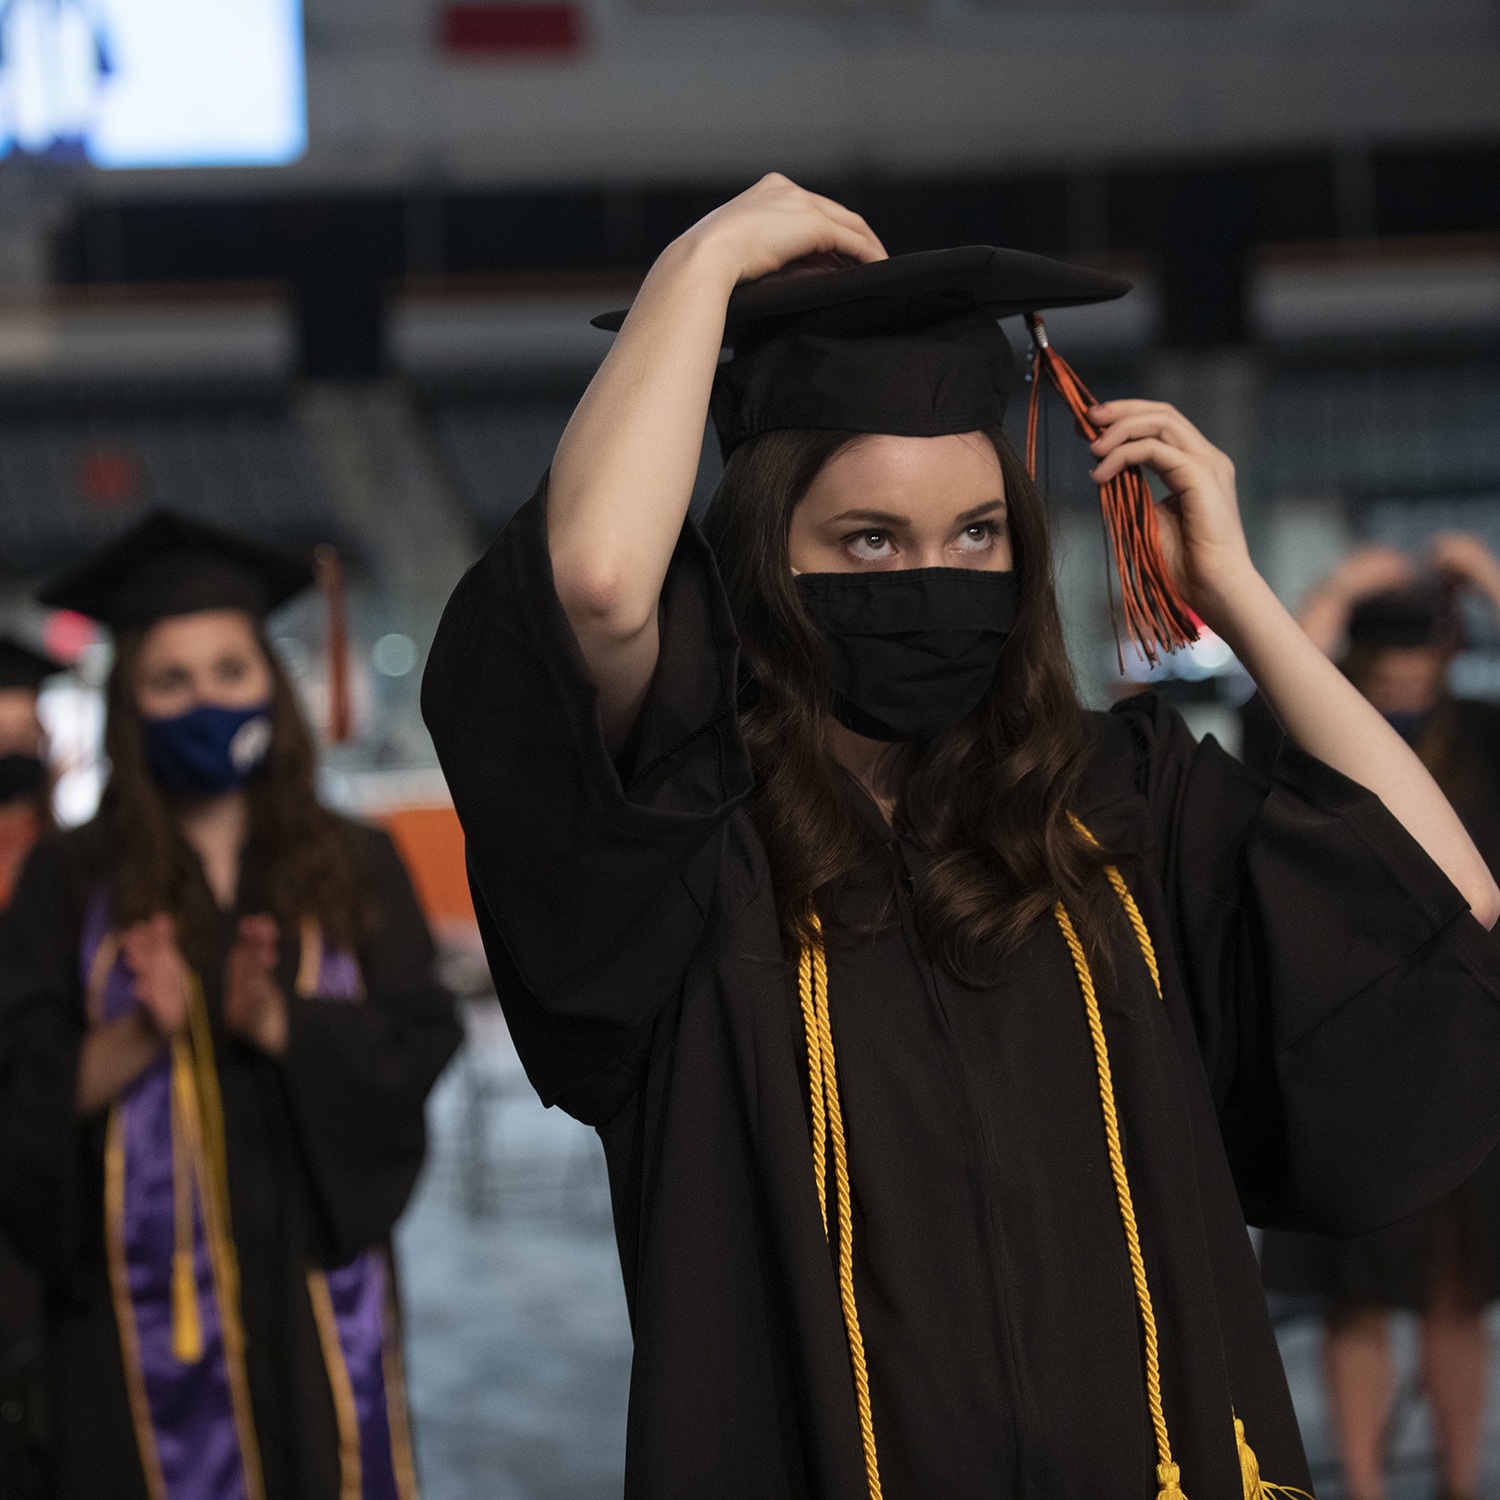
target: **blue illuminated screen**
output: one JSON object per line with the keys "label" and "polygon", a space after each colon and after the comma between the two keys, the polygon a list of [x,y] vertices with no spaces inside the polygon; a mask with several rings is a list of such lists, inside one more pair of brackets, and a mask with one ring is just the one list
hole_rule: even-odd
{"label": "blue illuminated screen", "polygon": [[114,167],[270,165],[294,161],[306,148],[306,120],[300,0],[0,0],[0,151]]}

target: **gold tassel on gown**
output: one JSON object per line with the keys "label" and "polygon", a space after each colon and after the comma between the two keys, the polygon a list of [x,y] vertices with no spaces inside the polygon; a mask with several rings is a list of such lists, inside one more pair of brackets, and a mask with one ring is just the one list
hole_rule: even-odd
{"label": "gold tassel on gown", "polygon": [[191,1051],[186,1035],[179,1034],[171,1040],[171,1093],[170,1097],[174,1215],[174,1246],[171,1275],[171,1336],[173,1359],[182,1364],[196,1364],[202,1357],[203,1345],[194,1255],[194,1194],[193,1171],[188,1142],[187,1118],[197,1107]]}

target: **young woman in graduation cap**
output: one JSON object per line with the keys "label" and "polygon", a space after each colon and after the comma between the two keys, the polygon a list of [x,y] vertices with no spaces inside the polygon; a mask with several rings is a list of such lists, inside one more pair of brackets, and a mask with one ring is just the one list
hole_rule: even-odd
{"label": "young woman in graduation cap", "polygon": [[[1500,1133],[1500,957],[1489,935],[1500,891],[1416,757],[1292,622],[1249,563],[1227,460],[1169,406],[1134,400],[1093,408],[1053,350],[1037,356],[1086,421],[1124,567],[1126,623],[1155,650],[1210,624],[1255,674],[1293,739],[1267,786],[1147,696],[1100,716],[1080,709],[1064,654],[1041,499],[999,424],[1019,369],[996,317],[1120,296],[1125,283],[1038,257],[983,247],[889,259],[862,219],[773,176],[705,218],[661,255],[563,438],[548,480],[455,591],[428,664],[424,707],[464,824],[477,909],[513,1036],[542,1098],[599,1127],[610,1162],[617,1232],[636,1339],[625,1488],[634,1497],[1181,1497],[1224,1500],[1309,1481],[1244,1219],[1354,1232],[1400,1216],[1462,1178]],[[686,518],[704,418],[710,408],[728,461],[703,534]],[[1175,498],[1153,512],[1130,465],[1160,474]],[[859,265],[807,270],[828,252]]]}
{"label": "young woman in graduation cap", "polygon": [[403,868],[388,838],[326,813],[314,796],[315,748],[261,625],[267,612],[312,582],[310,560],[174,514],[158,511],[41,598],[98,618],[115,633],[104,745],[112,768],[97,818],[34,849],[0,935],[0,981],[8,991],[0,1043],[0,1218],[49,1287],[53,1493],[60,1500],[277,1500],[414,1495],[387,1238],[421,1164],[424,1096],[459,1039],[451,1002],[431,977],[433,949]]}

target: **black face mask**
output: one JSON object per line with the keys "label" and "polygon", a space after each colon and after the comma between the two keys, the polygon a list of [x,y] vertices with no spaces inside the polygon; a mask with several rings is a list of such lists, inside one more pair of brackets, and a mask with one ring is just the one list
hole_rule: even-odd
{"label": "black face mask", "polygon": [[1002,647],[1016,620],[1017,588],[1015,573],[956,568],[929,568],[865,573],[802,574],[794,579],[805,610],[828,642],[830,666],[836,690],[835,717],[855,733],[886,742],[925,740],[957,726],[976,708],[990,685]]}
{"label": "black face mask", "polygon": [[33,795],[41,788],[45,774],[44,763],[36,757],[13,753],[0,756],[0,802],[6,802]]}

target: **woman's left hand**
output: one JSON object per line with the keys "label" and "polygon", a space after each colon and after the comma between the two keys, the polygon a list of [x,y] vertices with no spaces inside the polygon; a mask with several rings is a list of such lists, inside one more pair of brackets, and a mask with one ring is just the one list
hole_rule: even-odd
{"label": "woman's left hand", "polygon": [[1103,484],[1134,463],[1161,477],[1172,493],[1155,505],[1164,557],[1188,604],[1215,630],[1223,601],[1232,595],[1239,581],[1254,574],[1238,510],[1234,466],[1228,456],[1208,442],[1192,423],[1169,404],[1144,400],[1121,400],[1094,406],[1087,416],[1100,433],[1090,446],[1099,462],[1090,477]]}
{"label": "woman's left hand", "polygon": [[225,966],[224,1017],[226,1026],[270,1055],[279,1056],[286,1051],[288,1028],[286,1001],[273,976],[279,959],[279,932],[277,922],[268,915],[247,916],[240,920],[238,941],[228,955]]}

